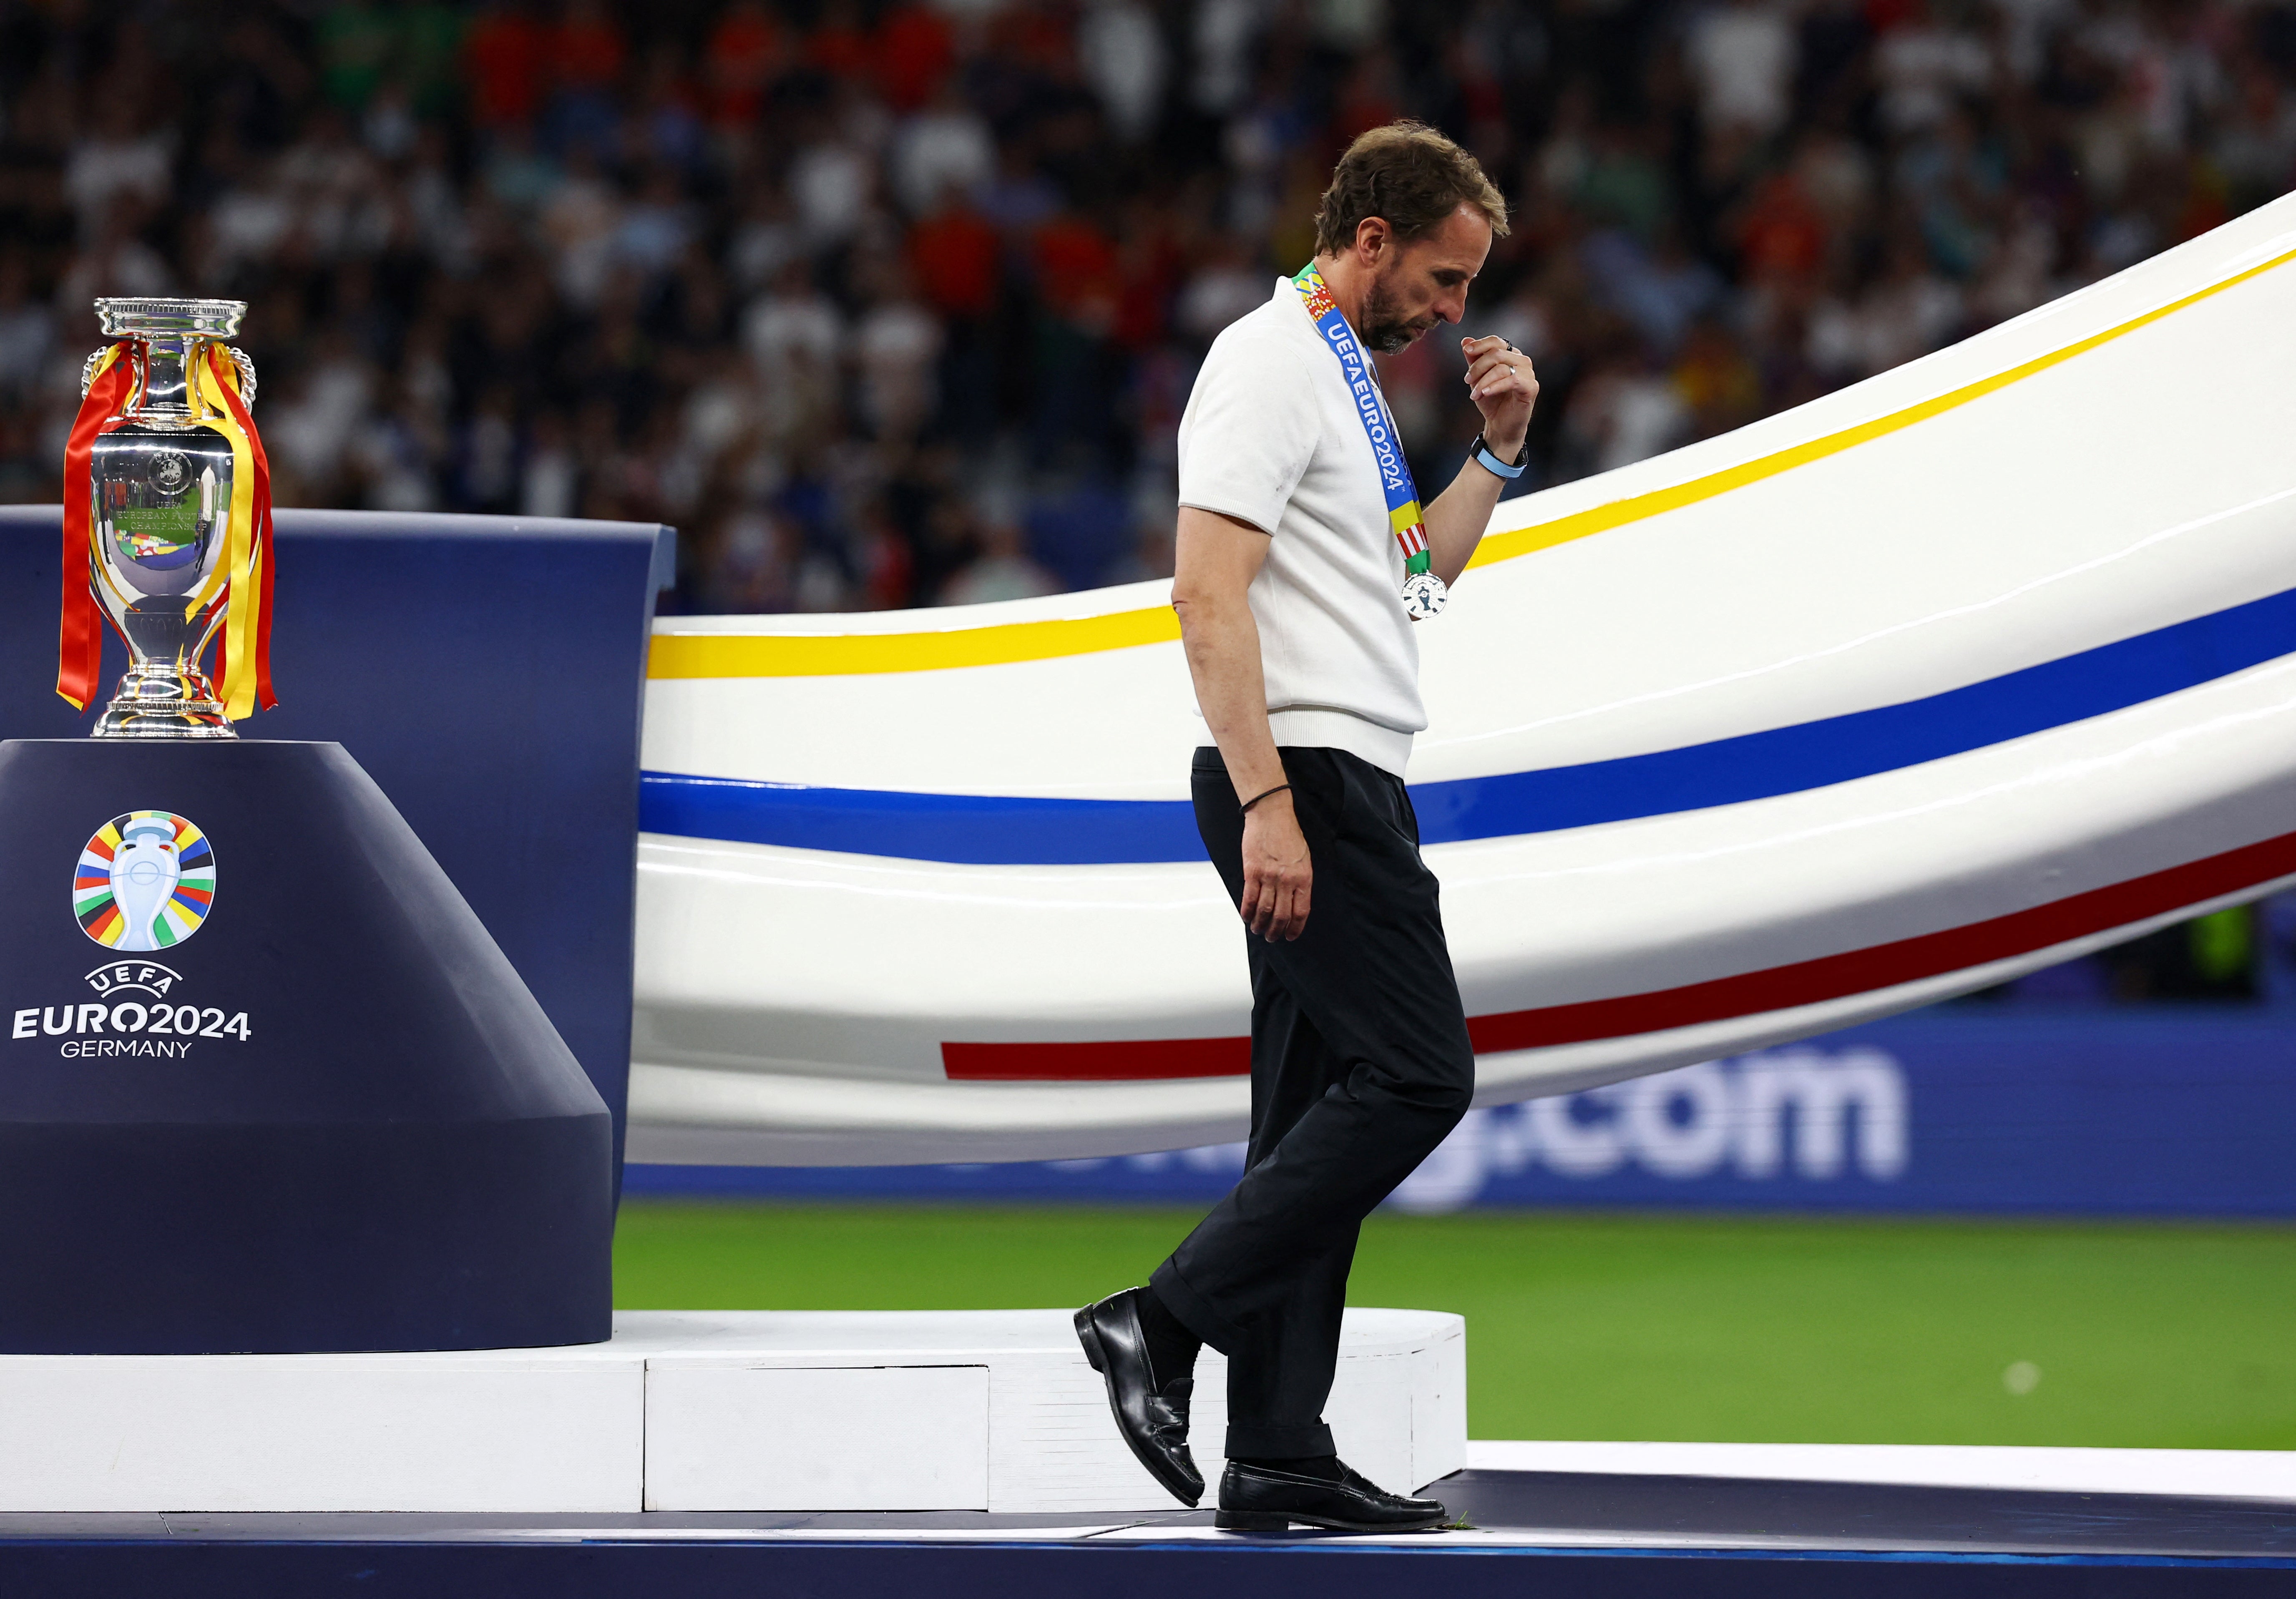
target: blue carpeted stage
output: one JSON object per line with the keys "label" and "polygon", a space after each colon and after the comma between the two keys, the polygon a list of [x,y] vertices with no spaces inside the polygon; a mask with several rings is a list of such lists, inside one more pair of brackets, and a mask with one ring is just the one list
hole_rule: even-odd
{"label": "blue carpeted stage", "polygon": [[1465,1471],[1437,1488],[1468,1526],[1402,1538],[1236,1537],[1213,1531],[1209,1511],[1132,1517],[974,1513],[536,1515],[19,1515],[0,1517],[0,1591],[56,1598],[162,1592],[178,1599],[240,1599],[247,1594],[424,1595],[426,1599],[603,1599],[611,1596],[1003,1595],[1056,1591],[1157,1599],[1314,1592],[1321,1599],[1479,1599],[1482,1595],[1552,1593],[1583,1599],[1669,1595],[1774,1599],[1855,1594],[1863,1599],[2283,1595],[2296,1590],[2296,1505],[2253,1500],[1579,1473]]}

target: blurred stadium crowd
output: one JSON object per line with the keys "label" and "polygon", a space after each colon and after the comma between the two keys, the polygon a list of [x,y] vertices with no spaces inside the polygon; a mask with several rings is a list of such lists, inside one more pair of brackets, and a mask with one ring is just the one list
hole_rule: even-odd
{"label": "blurred stadium crowd", "polygon": [[[1384,0],[537,0],[504,4],[0,0],[0,499],[51,499],[96,294],[172,291],[244,298],[281,503],[660,519],[683,529],[682,610],[849,609],[1015,596],[1168,571],[1173,430],[1205,344],[1310,252],[1313,205],[1334,153],[1355,133],[1402,114],[1430,119],[1475,148],[1519,213],[1472,299],[1470,322],[1534,353],[1546,385],[1523,489],[1619,465],[1793,404],[2016,314],[2281,193],[2296,176],[2296,6],[2195,0],[1467,0],[1447,6]],[[1389,392],[1423,481],[1446,481],[1475,424],[1456,381],[1456,345],[1438,338],[1386,364]]]}

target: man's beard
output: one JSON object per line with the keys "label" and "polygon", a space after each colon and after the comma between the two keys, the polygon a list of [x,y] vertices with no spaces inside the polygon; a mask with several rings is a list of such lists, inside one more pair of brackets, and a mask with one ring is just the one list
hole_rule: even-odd
{"label": "man's beard", "polygon": [[1375,280],[1366,287],[1363,308],[1362,342],[1377,353],[1390,355],[1405,350],[1435,324],[1432,316],[1412,320],[1398,314],[1394,299],[1382,282]]}

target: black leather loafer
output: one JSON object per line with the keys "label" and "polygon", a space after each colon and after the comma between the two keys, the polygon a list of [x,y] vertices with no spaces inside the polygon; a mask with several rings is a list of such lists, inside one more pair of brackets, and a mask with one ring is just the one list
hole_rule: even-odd
{"label": "black leather loafer", "polygon": [[1076,1313],[1074,1325],[1089,1363],[1103,1375],[1118,1430],[1138,1461],[1177,1498],[1193,1508],[1201,1499],[1205,1485],[1186,1443],[1193,1378],[1181,1376],[1158,1386],[1150,1364],[1136,1305],[1140,1288],[1117,1293]]}
{"label": "black leather loafer", "polygon": [[1449,1518],[1446,1506],[1435,1500],[1390,1494],[1341,1464],[1342,1479],[1338,1482],[1230,1462],[1220,1484],[1215,1527],[1234,1531],[1282,1531],[1293,1523],[1347,1532],[1402,1532],[1431,1529]]}

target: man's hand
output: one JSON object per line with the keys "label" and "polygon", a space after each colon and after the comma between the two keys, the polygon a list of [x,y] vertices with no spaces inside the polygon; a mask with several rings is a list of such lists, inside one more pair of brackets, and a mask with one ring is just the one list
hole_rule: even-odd
{"label": "man's hand", "polygon": [[[1511,463],[1521,457],[1539,384],[1529,358],[1496,335],[1460,340],[1468,368],[1464,380],[1482,416],[1484,442],[1500,461]],[[1473,555],[1507,480],[1472,460],[1463,464],[1450,485],[1432,502],[1423,504],[1423,523],[1436,574],[1447,585],[1456,584]]]}
{"label": "man's hand", "polygon": [[1250,933],[1268,939],[1296,940],[1304,930],[1309,911],[1312,867],[1308,844],[1300,829],[1289,791],[1263,798],[1245,814],[1242,849],[1244,884],[1240,910]]}
{"label": "man's hand", "polygon": [[1464,379],[1484,419],[1483,433],[1487,444],[1500,459],[1512,463],[1520,454],[1539,387],[1532,362],[1502,338],[1495,335],[1460,340],[1469,367]]}

